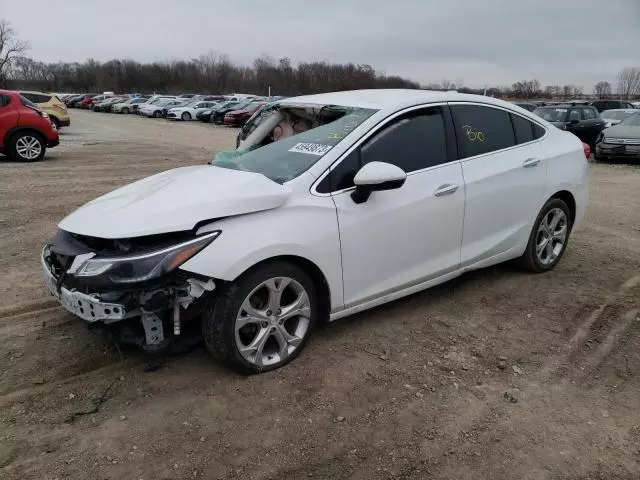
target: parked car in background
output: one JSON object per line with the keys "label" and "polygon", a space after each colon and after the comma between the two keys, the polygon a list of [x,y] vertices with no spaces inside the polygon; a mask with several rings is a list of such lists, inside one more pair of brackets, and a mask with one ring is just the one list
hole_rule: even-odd
{"label": "parked car in background", "polygon": [[591,105],[596,108],[598,112],[602,112],[606,110],[617,109],[628,109],[635,108],[631,102],[624,100],[596,100],[592,102],[591,101]]}
{"label": "parked car in background", "polygon": [[48,114],[50,119],[58,129],[61,127],[70,125],[70,117],[67,110],[67,105],[54,94],[30,91],[19,91],[20,94],[38,106],[42,110]]}
{"label": "parked car in background", "polygon": [[134,113],[141,114],[140,108],[144,105],[155,105],[158,101],[163,100],[174,100],[178,97],[171,95],[152,95],[151,97],[147,98],[147,99],[144,103],[140,104],[139,105],[137,109],[134,109]]}
{"label": "parked car in background", "polygon": [[179,119],[185,121],[195,120],[198,112],[215,107],[218,103],[213,101],[194,101],[183,105],[169,108],[166,117],[169,119]]}
{"label": "parked car in background", "polygon": [[88,98],[90,98],[98,96],[99,94],[91,93],[93,94],[84,94],[82,95],[71,103],[70,107],[75,108],[81,108],[82,104],[82,102]]}
{"label": "parked car in background", "polygon": [[59,135],[56,127],[47,113],[40,109],[37,105],[15,91],[0,90],[0,153],[7,155],[16,160],[30,162],[36,161],[43,158],[47,149],[59,145]]}
{"label": "parked car in background", "polygon": [[226,106],[224,104],[212,110],[212,112],[209,121],[220,125],[223,124],[226,113],[236,110],[241,110],[248,107],[253,101],[251,100],[248,101],[244,100],[242,101],[235,101],[227,102]]}
{"label": "parked car in background", "polygon": [[145,103],[148,99],[141,97],[134,97],[136,98],[131,98],[123,102],[117,103],[112,106],[112,112],[117,113],[127,114],[132,113],[136,111],[139,105]]}
{"label": "parked car in background", "polygon": [[162,108],[161,113],[161,118],[166,118],[170,109],[184,106],[192,103],[195,101],[191,98],[176,98],[165,103]]}
{"label": "parked car in background", "polygon": [[595,150],[595,156],[596,160],[601,160],[611,158],[623,158],[640,160],[640,112],[637,111],[616,125],[606,129],[600,134]]}
{"label": "parked car in background", "polygon": [[632,102],[633,107],[637,109],[640,109],[640,102]]}
{"label": "parked car in background", "polygon": [[44,245],[40,260],[47,286],[65,309],[96,327],[107,322],[115,337],[126,331],[145,331],[138,337],[144,348],[156,351],[171,344],[189,321],[199,322],[206,346],[215,359],[244,375],[276,369],[297,357],[320,322],[342,318],[431,287],[470,271],[514,259],[531,272],[549,272],[561,261],[573,230],[579,226],[587,209],[589,170],[580,140],[507,102],[479,95],[412,90],[360,90],[286,99],[275,105],[237,151],[219,153],[211,165],[189,166],[162,172],[113,191],[71,213],[58,224],[58,233]]}
{"label": "parked car in background", "polygon": [[144,116],[149,117],[153,117],[158,118],[162,117],[163,107],[169,103],[176,102],[176,98],[156,98],[156,99],[146,103],[141,104],[138,109],[137,113]]}
{"label": "parked car in background", "polygon": [[605,127],[605,120],[601,119],[597,110],[592,106],[563,104],[540,107],[536,108],[533,113],[563,130],[569,131],[574,134],[584,142],[590,146],[592,151],[595,149],[596,141],[600,133]]}
{"label": "parked car in background", "polygon": [[535,110],[538,106],[537,104],[526,102],[513,102],[513,104],[525,109],[531,112],[531,111]]}
{"label": "parked car in background", "polygon": [[267,104],[264,102],[252,102],[244,108],[230,111],[225,114],[223,118],[223,124],[231,126],[242,127],[256,112]]}
{"label": "parked car in background", "polygon": [[605,127],[610,127],[619,123],[628,117],[638,112],[638,109],[618,109],[606,110],[600,113],[600,118],[605,119]]}
{"label": "parked car in background", "polygon": [[92,109],[94,104],[97,103],[101,102],[105,100],[111,96],[107,95],[102,94],[102,95],[89,96],[83,99],[78,105],[79,108],[86,109]]}
{"label": "parked car in background", "polygon": [[98,104],[94,104],[94,111],[96,111],[96,106],[99,107],[97,111],[104,112],[111,112],[113,106],[117,104],[128,100],[129,97],[122,96],[120,97],[112,97],[107,99],[103,101]]}
{"label": "parked car in background", "polygon": [[221,102],[225,101],[225,100],[224,96],[220,95],[206,95],[202,100],[208,101],[212,101]]}

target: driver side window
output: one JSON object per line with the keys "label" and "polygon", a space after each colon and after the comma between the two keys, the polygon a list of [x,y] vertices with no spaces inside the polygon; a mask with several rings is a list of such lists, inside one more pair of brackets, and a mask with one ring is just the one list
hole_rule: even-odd
{"label": "driver side window", "polygon": [[446,143],[446,138],[443,113],[441,107],[432,107],[402,115],[383,127],[339,163],[320,183],[317,188],[318,193],[329,193],[349,188],[354,186],[353,180],[358,170],[364,165],[373,161],[384,162],[399,166],[404,172],[409,173],[448,162]]}
{"label": "driver side window", "polygon": [[574,108],[570,111],[569,121],[573,121],[575,120],[580,121],[581,119],[580,109]]}

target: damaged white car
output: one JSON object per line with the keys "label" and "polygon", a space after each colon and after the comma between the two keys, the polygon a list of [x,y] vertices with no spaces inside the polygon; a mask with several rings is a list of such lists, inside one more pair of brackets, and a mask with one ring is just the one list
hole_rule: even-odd
{"label": "damaged white car", "polygon": [[541,272],[554,268],[564,252],[571,231],[584,216],[587,197],[587,164],[580,140],[524,110],[493,98],[446,92],[375,90],[336,93],[285,99],[264,108],[240,132],[237,151],[220,153],[209,165],[178,168],[135,182],[90,202],[60,221],[58,233],[43,247],[42,264],[49,289],[65,308],[91,324],[105,326],[147,349],[163,349],[180,339],[188,328],[197,327],[213,357],[243,374],[255,373],[279,367],[300,353],[315,325],[324,318],[335,319],[402,297],[455,277],[465,271],[516,258],[532,271]]}

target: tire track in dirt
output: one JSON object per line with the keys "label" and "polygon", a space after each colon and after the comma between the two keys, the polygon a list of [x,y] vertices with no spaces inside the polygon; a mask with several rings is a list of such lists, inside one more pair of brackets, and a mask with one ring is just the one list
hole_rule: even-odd
{"label": "tire track in dirt", "polygon": [[[455,463],[457,452],[476,449],[479,442],[491,443],[495,434],[496,424],[510,425],[514,421],[518,421],[521,414],[516,410],[511,409],[501,393],[505,390],[516,391],[520,398],[529,399],[540,397],[540,392],[552,385],[561,385],[568,382],[567,377],[573,378],[586,375],[598,367],[615,349],[619,340],[634,322],[638,314],[636,289],[640,284],[640,275],[635,275],[627,280],[615,291],[608,295],[604,302],[589,314],[558,353],[542,364],[538,371],[527,372],[527,376],[518,376],[517,388],[506,388],[489,384],[469,388],[476,395],[481,392],[480,399],[494,398],[490,400],[477,401],[470,397],[460,400],[460,404],[456,411],[465,413],[459,415],[454,428],[447,424],[448,438],[443,438],[434,449],[430,444],[422,456],[430,459],[422,466],[428,470],[430,475],[435,474],[448,478],[449,470],[459,472]],[[605,313],[610,311],[614,313],[600,329],[603,339],[597,351],[586,356],[581,355],[581,347],[593,332],[593,328]],[[424,478],[421,474],[411,473],[402,478],[415,479]],[[469,472],[470,477],[484,478],[479,469],[476,473]],[[531,471],[532,478],[539,478]],[[630,301],[626,299],[627,295],[631,297]],[[515,381],[511,387],[517,386]]]}

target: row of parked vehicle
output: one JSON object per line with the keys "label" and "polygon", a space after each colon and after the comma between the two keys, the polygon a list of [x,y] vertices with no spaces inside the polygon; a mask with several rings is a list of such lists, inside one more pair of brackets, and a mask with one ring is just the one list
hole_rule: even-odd
{"label": "row of parked vehicle", "polygon": [[285,97],[264,97],[246,94],[220,95],[208,95],[184,94],[179,96],[169,95],[118,95],[109,92],[102,94],[83,94],[62,96],[64,103],[71,108],[89,109],[98,112],[106,112],[124,114],[137,114],[148,117],[185,121],[199,120],[203,122],[229,125],[234,126],[242,126],[260,109],[270,102]]}
{"label": "row of parked vehicle", "polygon": [[548,102],[513,102],[517,105],[530,111],[561,129],[568,131],[574,134],[590,147],[596,160],[618,157],[640,158],[640,102],[633,103],[625,100],[597,100],[592,102],[575,100],[571,102],[560,103]]}

